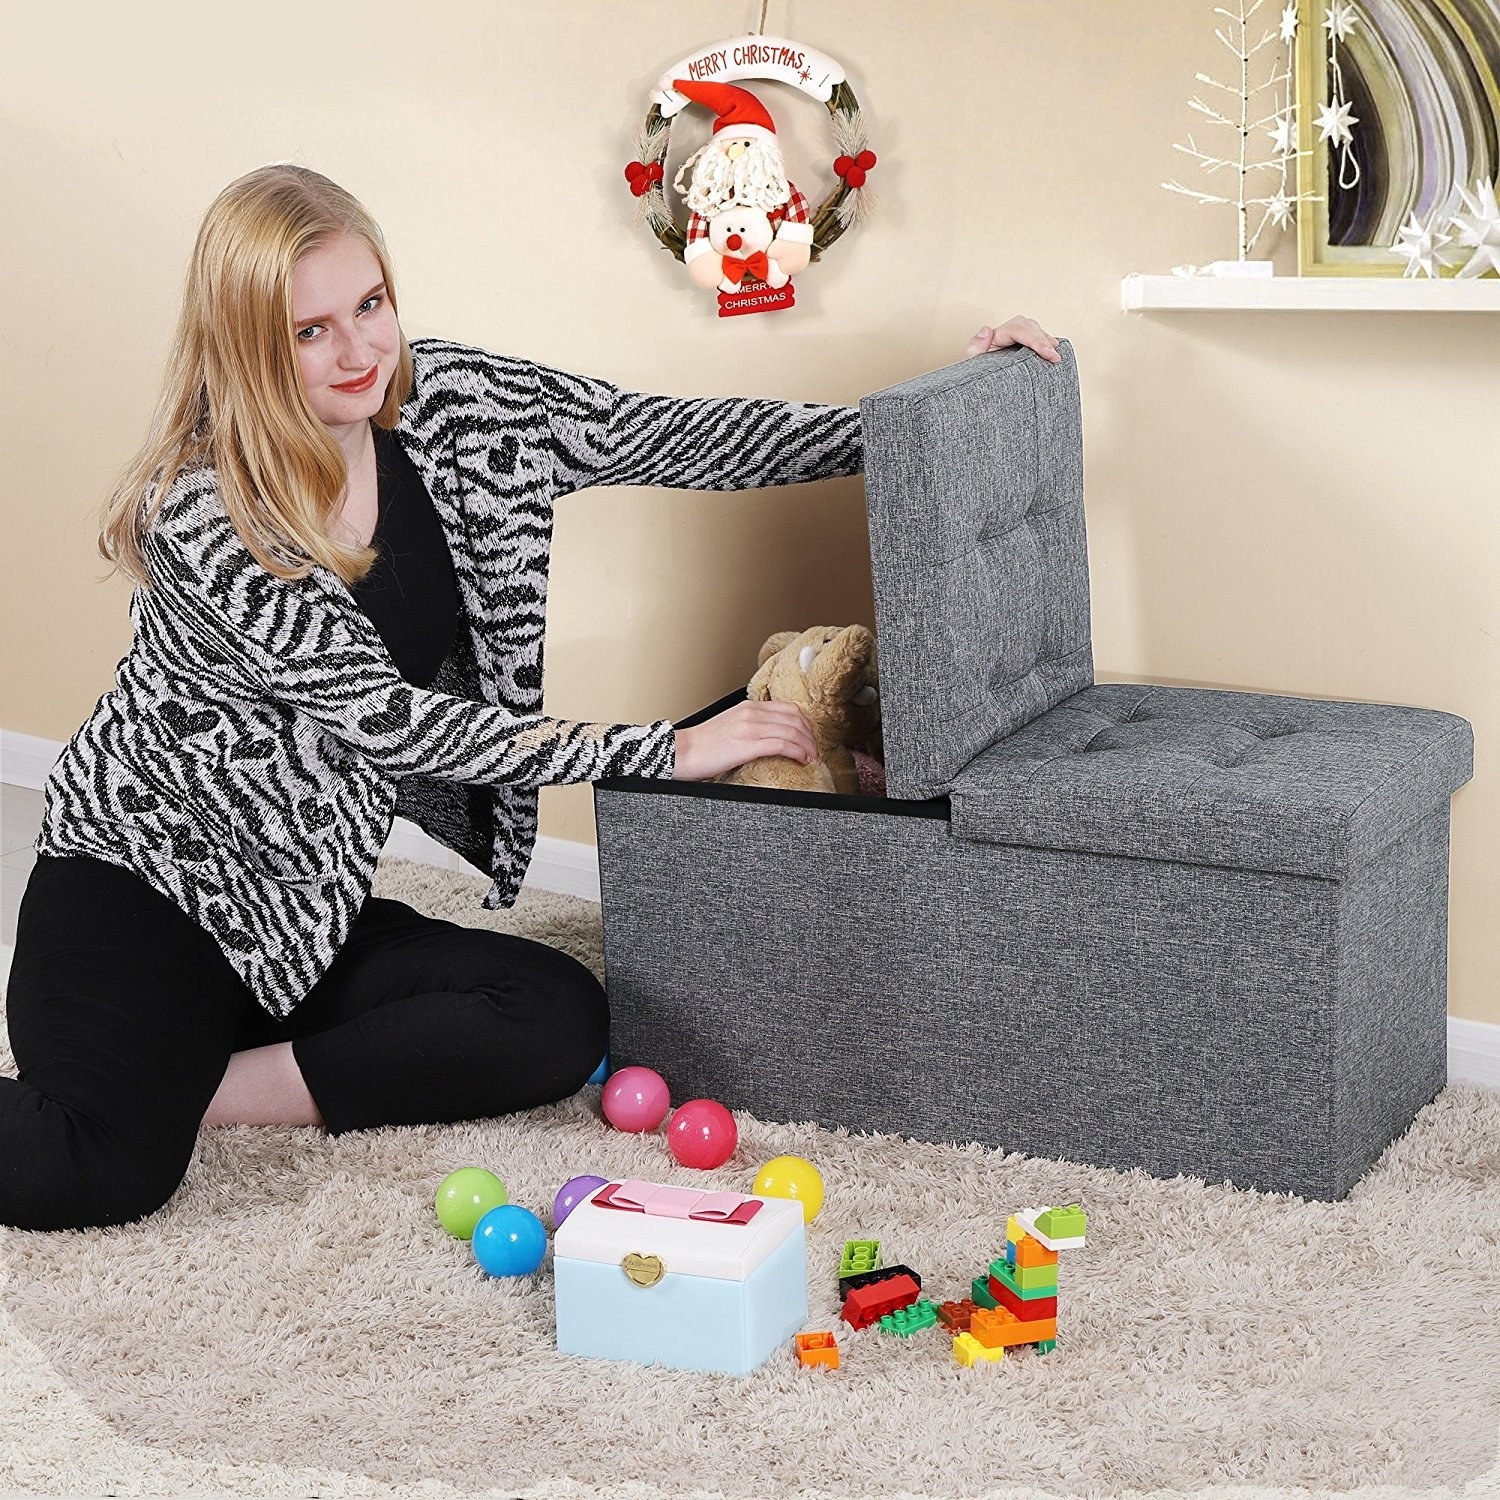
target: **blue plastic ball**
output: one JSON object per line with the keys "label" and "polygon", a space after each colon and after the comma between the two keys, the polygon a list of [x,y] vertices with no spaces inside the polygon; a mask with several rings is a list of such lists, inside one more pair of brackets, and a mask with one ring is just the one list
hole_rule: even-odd
{"label": "blue plastic ball", "polygon": [[603,1084],[610,1077],[611,1069],[609,1055],[607,1051],[598,1067],[587,1081],[589,1085]]}
{"label": "blue plastic ball", "polygon": [[480,1218],[474,1232],[472,1243],[475,1259],[486,1273],[494,1277],[529,1275],[539,1267],[546,1253],[547,1235],[541,1220],[529,1210],[514,1204],[508,1204],[491,1209]]}

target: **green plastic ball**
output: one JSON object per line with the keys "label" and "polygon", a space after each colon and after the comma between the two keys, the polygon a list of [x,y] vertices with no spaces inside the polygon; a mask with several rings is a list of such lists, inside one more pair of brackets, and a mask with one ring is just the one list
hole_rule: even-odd
{"label": "green plastic ball", "polygon": [[490,1210],[508,1204],[508,1192],[503,1182],[492,1172],[479,1167],[464,1167],[456,1170],[445,1177],[436,1194],[435,1206],[438,1220],[451,1236],[471,1241],[479,1219]]}

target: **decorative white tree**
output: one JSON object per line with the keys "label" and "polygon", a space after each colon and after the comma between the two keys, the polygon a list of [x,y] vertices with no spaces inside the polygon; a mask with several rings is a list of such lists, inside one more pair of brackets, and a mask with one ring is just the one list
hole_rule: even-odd
{"label": "decorative white tree", "polygon": [[[1202,203],[1235,206],[1238,219],[1238,260],[1245,263],[1269,224],[1283,230],[1293,221],[1297,203],[1317,200],[1298,192],[1290,176],[1299,153],[1295,88],[1295,52],[1298,30],[1298,7],[1294,0],[1287,0],[1278,26],[1251,43],[1249,25],[1266,0],[1238,0],[1234,11],[1218,6],[1214,13],[1227,19],[1230,35],[1223,26],[1214,28],[1217,37],[1239,62],[1238,86],[1223,83],[1202,72],[1195,75],[1198,82],[1231,95],[1236,105],[1217,110],[1196,94],[1188,104],[1215,126],[1231,129],[1238,138],[1237,154],[1225,157],[1201,151],[1190,133],[1187,145],[1175,144],[1173,148],[1195,159],[1204,173],[1233,172],[1235,181],[1234,194],[1203,192],[1175,181],[1162,183],[1164,188],[1193,198]],[[1252,84],[1252,58],[1279,42],[1282,50],[1274,57],[1269,78]],[[1252,137],[1263,130],[1271,143],[1269,152],[1253,150]],[[1253,233],[1248,224],[1255,208],[1263,210]],[[1275,108],[1259,114],[1268,91]]]}

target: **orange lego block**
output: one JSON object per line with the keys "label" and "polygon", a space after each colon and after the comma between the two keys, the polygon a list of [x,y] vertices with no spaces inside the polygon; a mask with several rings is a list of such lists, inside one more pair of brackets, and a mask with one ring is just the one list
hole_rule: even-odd
{"label": "orange lego block", "polygon": [[797,1358],[804,1367],[816,1367],[839,1368],[840,1356],[834,1333],[830,1331],[814,1331],[795,1334],[794,1342]]}
{"label": "orange lego block", "polygon": [[1048,1249],[1025,1232],[1016,1243],[1016,1251],[1015,1262],[1018,1266],[1031,1267],[1054,1265],[1059,1262],[1059,1252]]}
{"label": "orange lego block", "polygon": [[1055,1339],[1057,1331],[1057,1318],[1021,1320],[1003,1306],[992,1309],[977,1308],[971,1319],[969,1332],[972,1337],[987,1348],[1006,1347]]}

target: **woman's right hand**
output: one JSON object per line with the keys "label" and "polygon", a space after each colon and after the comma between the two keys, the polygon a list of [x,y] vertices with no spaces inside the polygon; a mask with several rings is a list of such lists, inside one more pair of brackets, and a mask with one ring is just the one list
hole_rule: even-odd
{"label": "woman's right hand", "polygon": [[675,731],[676,752],[673,780],[707,780],[762,756],[787,756],[805,765],[816,759],[817,750],[811,726],[801,708],[785,702],[746,700],[696,726]]}

